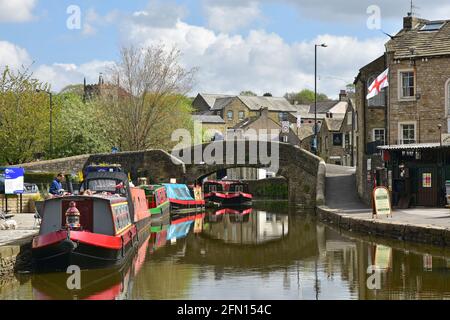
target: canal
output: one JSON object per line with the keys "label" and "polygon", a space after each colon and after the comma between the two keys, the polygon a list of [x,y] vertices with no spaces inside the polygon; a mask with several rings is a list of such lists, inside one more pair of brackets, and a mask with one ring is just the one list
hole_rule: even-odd
{"label": "canal", "polygon": [[[68,290],[66,283],[69,275],[64,273],[35,274],[22,272],[9,279],[0,279],[0,299],[330,299],[435,299],[450,298],[450,252],[442,248],[367,237],[350,233],[342,233],[332,227],[316,221],[313,214],[289,209],[286,202],[257,202],[250,211],[212,210],[204,214],[172,221],[171,225],[162,226],[144,240],[135,257],[121,270],[90,270],[81,272],[81,290]],[[368,268],[377,264],[377,271],[367,286]]]}

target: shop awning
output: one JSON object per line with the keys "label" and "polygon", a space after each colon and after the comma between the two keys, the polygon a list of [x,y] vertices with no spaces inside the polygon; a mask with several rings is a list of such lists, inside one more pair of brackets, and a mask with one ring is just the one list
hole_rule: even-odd
{"label": "shop awning", "polygon": [[[441,148],[441,144],[438,142],[436,143],[419,143],[411,144],[393,145],[389,145],[379,146],[376,148],[383,150],[406,150],[427,149],[434,149]],[[443,145],[442,148],[449,148],[450,146],[448,145]]]}

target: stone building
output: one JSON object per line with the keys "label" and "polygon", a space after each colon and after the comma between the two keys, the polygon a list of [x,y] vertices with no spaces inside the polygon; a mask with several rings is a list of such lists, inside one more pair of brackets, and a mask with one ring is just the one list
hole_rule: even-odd
{"label": "stone building", "polygon": [[231,97],[230,95],[216,94],[199,93],[194,99],[192,103],[192,107],[196,110],[195,111],[194,113],[199,114],[206,113],[204,112],[209,112],[213,107],[215,103],[218,98],[222,98]]}
{"label": "stone building", "polygon": [[225,121],[221,117],[217,115],[207,114],[195,114],[191,116],[193,121],[201,126],[203,137],[203,142],[207,142],[221,137],[223,138],[225,131],[226,133],[225,126]]}
{"label": "stone building", "polygon": [[288,113],[297,111],[297,106],[292,105],[284,98],[276,97],[240,96],[232,96],[234,97],[217,98],[211,111],[215,114],[221,116],[225,121],[227,129],[233,129],[233,127],[247,118],[259,115],[260,110],[263,108],[267,108],[269,117],[280,125],[282,121],[288,121]]}
{"label": "stone building", "polygon": [[[447,156],[449,147],[440,145],[441,133],[449,133],[450,79],[450,20],[430,21],[409,15],[403,19],[403,28],[385,44],[386,54],[362,68],[355,81],[356,87],[356,109],[358,116],[358,161],[357,176],[358,192],[366,201],[370,202],[370,190],[375,183],[387,185],[392,191],[394,205],[406,206],[415,205],[435,206],[443,204],[442,190],[445,186],[445,180],[450,178],[450,157]],[[380,73],[389,67],[389,89],[377,96],[375,101],[366,101],[367,87],[370,77]]]}
{"label": "stone building", "polygon": [[387,135],[386,121],[387,107],[387,89],[383,89],[379,95],[369,100],[366,99],[368,88],[375,78],[386,69],[386,58],[384,54],[383,55],[361,68],[354,82],[355,86],[355,96],[354,100],[355,108],[355,124],[356,146],[356,180],[358,193],[360,197],[369,203],[371,199],[371,193],[373,189],[373,174],[372,170],[383,168],[381,153],[377,146],[385,144]]}

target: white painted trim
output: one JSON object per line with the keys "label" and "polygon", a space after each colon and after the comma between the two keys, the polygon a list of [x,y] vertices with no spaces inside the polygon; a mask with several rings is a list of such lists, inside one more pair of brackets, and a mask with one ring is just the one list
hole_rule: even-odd
{"label": "white painted trim", "polygon": [[445,115],[448,119],[449,115],[450,103],[450,77],[445,83],[444,92],[445,90]]}
{"label": "white painted trim", "polygon": [[386,144],[386,129],[384,128],[373,128],[372,131],[372,142],[373,142],[377,141],[375,139],[375,130],[383,130],[384,134],[384,141]]}
{"label": "white painted trim", "polygon": [[[417,86],[416,72],[415,72],[414,68],[406,68],[404,69],[399,69],[397,73],[397,85],[398,101],[414,101],[416,100]],[[404,72],[413,72],[414,74],[414,96],[412,97],[403,97],[402,94],[403,85],[402,80],[401,73],[403,73]]]}
{"label": "white painted trim", "polygon": [[[403,138],[402,133],[403,133],[401,129],[401,125],[412,124],[414,125],[414,140],[416,144],[417,142],[417,121],[400,121],[402,122],[398,122],[398,140],[399,144],[403,144]],[[401,141],[402,143],[399,142]]]}

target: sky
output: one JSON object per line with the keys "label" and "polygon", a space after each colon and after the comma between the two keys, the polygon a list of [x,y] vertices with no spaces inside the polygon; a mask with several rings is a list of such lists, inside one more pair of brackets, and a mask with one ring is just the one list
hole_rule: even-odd
{"label": "sky", "polygon": [[[100,72],[104,72],[119,59],[119,47],[130,45],[146,46],[160,44],[180,49],[182,54],[180,63],[187,69],[198,68],[191,96],[199,92],[233,94],[249,90],[261,95],[267,92],[279,97],[285,93],[314,88],[314,44],[326,43],[328,47],[318,49],[318,90],[332,97],[336,97],[341,89],[353,81],[359,69],[382,54],[388,37],[383,33],[394,34],[401,30],[403,17],[410,11],[410,0],[197,0],[132,0],[128,1],[108,0],[0,0],[0,69],[7,65],[13,68],[30,67],[36,78],[51,84],[53,91],[58,91],[68,85],[82,83],[85,76],[89,84],[96,82]],[[414,0],[415,12],[419,17],[432,20],[441,19],[450,19],[450,2],[446,0]]]}

